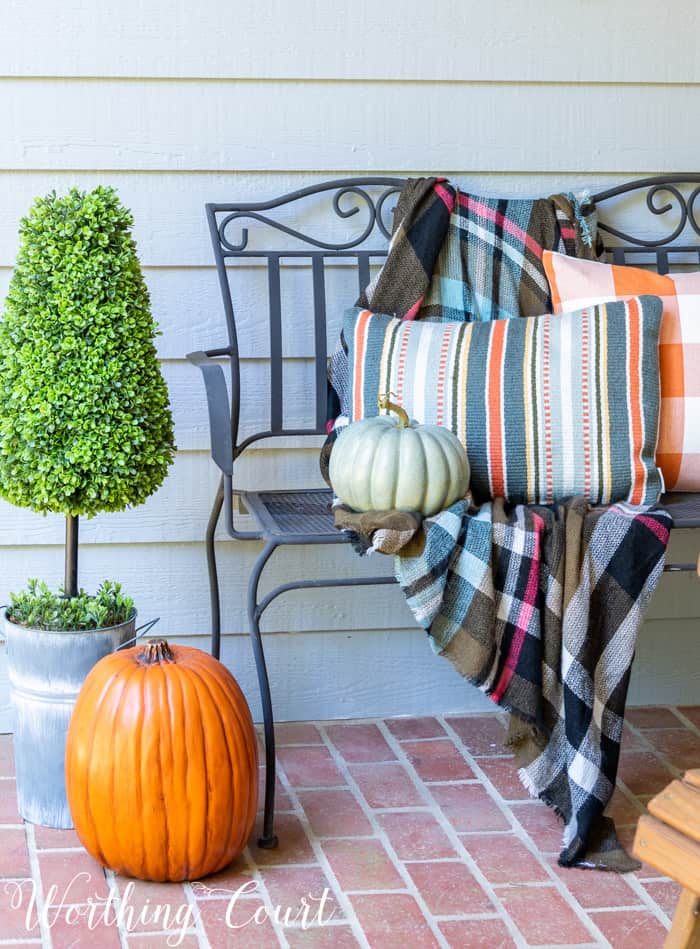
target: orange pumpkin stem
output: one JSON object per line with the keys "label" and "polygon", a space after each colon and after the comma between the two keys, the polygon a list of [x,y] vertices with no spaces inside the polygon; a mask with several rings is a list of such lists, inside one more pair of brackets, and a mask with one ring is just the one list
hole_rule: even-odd
{"label": "orange pumpkin stem", "polygon": [[168,643],[165,639],[151,639],[146,642],[138,657],[139,664],[148,665],[162,663],[169,663],[174,661],[174,655]]}

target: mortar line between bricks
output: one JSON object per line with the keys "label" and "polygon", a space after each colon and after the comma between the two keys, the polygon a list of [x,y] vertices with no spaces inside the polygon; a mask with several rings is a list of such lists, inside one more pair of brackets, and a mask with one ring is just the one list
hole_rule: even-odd
{"label": "mortar line between bricks", "polygon": [[648,908],[644,906],[640,906],[639,904],[629,905],[594,908],[588,911],[594,914],[609,914],[621,911],[635,912],[638,914],[641,912],[647,912]]}
{"label": "mortar line between bricks", "polygon": [[[210,895],[204,894],[200,894],[194,891],[194,886],[201,882],[199,881],[191,881],[193,886],[193,892],[197,901],[197,904],[211,902],[217,902],[225,900],[229,900],[235,891],[225,890],[221,889],[220,893],[225,893],[225,895],[220,895],[214,892]],[[237,896],[237,901],[252,902],[260,898],[257,893],[244,893]]]}
{"label": "mortar line between bricks", "polygon": [[[414,807],[410,805],[404,805],[406,806],[388,807],[372,808],[373,812],[380,814],[387,814],[413,812],[430,813],[432,809],[429,805],[418,805]],[[323,835],[336,839],[338,838],[334,835]],[[343,835],[355,837],[360,835]],[[374,836],[372,835],[362,835],[365,836]]]}
{"label": "mortar line between bricks", "polygon": [[[616,782],[616,788],[623,791],[624,795],[632,802],[642,803],[639,798],[639,796],[634,794],[621,778],[617,777]],[[640,816],[646,812],[646,808],[642,805],[642,809],[640,812]]]}
{"label": "mortar line between bricks", "polygon": [[521,887],[545,889],[551,889],[552,885],[551,880],[538,880],[534,881],[529,881],[521,883],[509,883],[511,882],[493,883],[492,886],[497,890],[512,890]]}
{"label": "mortar line between bricks", "polygon": [[[437,929],[439,945],[446,946],[447,942],[437,924],[431,925],[434,918],[407,869],[405,863],[415,862],[400,860],[386,832],[374,815],[373,809],[367,804],[361,790],[354,780],[344,760],[325,733],[331,754],[348,772],[354,794],[374,827],[378,829],[379,835],[401,877],[408,882],[409,890],[416,900],[433,932]],[[418,776],[400,742],[394,737],[386,726],[383,719],[374,719],[373,724],[377,727],[400,762],[408,766],[408,775],[422,800],[429,801],[429,812],[445,830],[441,814],[434,799]],[[485,892],[496,906],[496,911],[501,908],[499,900],[488,881],[477,867],[475,862],[460,843],[459,838],[448,821],[448,839],[457,853],[467,865]],[[525,945],[518,931],[509,918],[500,917],[518,945]]]}
{"label": "mortar line between bricks", "polygon": [[121,904],[121,895],[116,880],[116,876],[112,870],[106,869],[105,876],[108,887],[108,894],[112,899],[112,905],[114,908],[117,925],[117,932],[122,949],[128,949],[128,932],[123,925],[119,911]]}
{"label": "mortar line between bricks", "polygon": [[[628,801],[636,807],[639,817],[645,812],[644,806],[640,800],[638,795],[635,795],[619,777],[617,776],[615,790],[619,791]],[[644,742],[648,745],[649,744],[629,722],[624,722],[637,738],[641,737]],[[619,761],[618,763],[618,771],[619,769]]]}
{"label": "mortar line between bricks", "polygon": [[[374,811],[367,802],[352,774],[348,763],[340,752],[335,746],[327,733],[325,727],[320,727],[322,738],[336,765],[346,777],[349,786],[356,800],[384,846],[387,853],[397,872],[406,885],[406,890],[415,900],[421,911],[426,922],[442,949],[449,949],[449,945],[433,919],[422,896],[404,864],[399,858],[386,832],[376,817]],[[430,814],[429,806],[416,809]],[[378,726],[380,720],[373,719],[370,723]],[[423,793],[420,797],[425,798]]]}
{"label": "mortar line between bricks", "polygon": [[478,779],[474,778],[475,779],[465,779],[458,781],[445,780],[441,781],[425,780],[421,779],[425,785],[432,787],[448,787],[471,786],[478,785]]}
{"label": "mortar line between bricks", "polygon": [[[646,889],[636,877],[630,876],[629,884],[637,894],[642,902],[662,924],[666,929],[670,929],[671,920],[651,896]],[[627,726],[637,738],[642,740],[649,744],[651,753],[668,769],[675,778],[681,777],[683,772],[673,766],[668,757],[658,750],[646,737],[638,727],[628,722]],[[643,813],[648,811],[644,806]]]}
{"label": "mortar line between bricks", "polygon": [[[310,822],[301,804],[296,788],[292,786],[281,762],[277,760],[277,771],[281,784],[293,803],[295,812],[303,828],[312,849],[331,884],[335,895],[347,918],[353,933],[363,949],[371,949],[370,945],[351,902],[342,888],[322,847],[319,840],[313,832]],[[322,742],[318,747],[328,746],[328,739],[324,729],[316,723]]]}
{"label": "mortar line between bricks", "polygon": [[[510,807],[501,803],[497,789],[479,763],[470,753],[459,735],[442,716],[437,716],[438,720],[452,738],[455,745],[470,766],[480,778],[483,786],[491,799],[499,808],[511,825],[514,834],[537,861],[554,884],[557,891],[571,909],[587,931],[598,941],[598,946],[609,947],[610,943],[594,922],[589,918],[581,904],[576,900],[548,862],[543,858],[538,849],[516,819]],[[547,807],[544,803],[540,802],[542,807]]]}
{"label": "mortar line between bricks", "polygon": [[[320,791],[342,791],[347,790],[347,785],[320,786],[316,785],[299,785],[294,787],[297,792]],[[280,759],[277,759],[277,764],[279,767],[283,767]],[[317,748],[322,746],[313,746]],[[288,810],[287,812],[292,812]]]}
{"label": "mortar line between bricks", "polygon": [[[616,781],[615,790],[619,791],[637,810],[638,812],[638,817],[645,813],[645,807],[638,795],[635,795],[621,779],[617,778]],[[622,826],[622,824],[616,821],[615,826]]]}
{"label": "mortar line between bricks", "polygon": [[84,854],[85,852],[84,847],[46,847],[48,848],[37,847],[37,853],[42,854],[65,853],[65,854],[76,853]]}
{"label": "mortar line between bricks", "polygon": [[[182,931],[185,936],[193,936],[197,939],[199,934],[196,928],[188,928],[183,931],[178,928],[167,930],[140,930],[132,932],[127,939],[137,939],[144,937],[162,936],[167,937],[179,936]],[[167,949],[167,946],[162,948]]]}
{"label": "mortar line between bricks", "polygon": [[308,931],[325,931],[329,928],[348,928],[348,920],[344,918],[340,919],[331,919],[321,925],[316,923],[303,925],[305,924],[295,922],[291,922],[285,925],[285,931],[305,932]]}
{"label": "mortar line between bricks", "polygon": [[[344,888],[344,893],[349,896],[380,895],[398,895],[405,894],[409,891],[404,887],[398,888],[383,888],[361,889]],[[375,840],[377,838],[371,838]]]}
{"label": "mortar line between bricks", "polygon": [[274,907],[261,869],[254,857],[252,849],[249,844],[244,850],[243,855],[251,875],[251,879],[256,882],[256,891],[250,895],[260,897],[266,910],[275,936],[282,949],[289,949],[288,941],[284,933],[284,929],[278,922],[273,911]]}
{"label": "mortar line between bricks", "polygon": [[651,910],[653,914],[662,924],[666,929],[670,929],[671,924],[671,920],[665,912],[658,905],[653,899],[646,889],[636,878],[632,877],[630,884],[644,905]]}
{"label": "mortar line between bricks", "polygon": [[[284,748],[288,747],[299,748],[317,748],[321,747],[321,742],[282,742],[276,741],[276,748]],[[261,729],[259,734],[262,736],[263,733]]]}
{"label": "mortar line between bricks", "polygon": [[44,949],[52,949],[53,945],[49,926],[47,921],[44,917],[44,898],[43,885],[36,843],[34,825],[25,822],[24,827],[26,837],[30,868],[34,882],[36,900],[35,904],[39,922],[39,928],[41,935],[41,944]]}
{"label": "mortar line between bricks", "polygon": [[432,914],[437,922],[461,921],[475,921],[502,920],[495,908],[493,913],[437,914]]}
{"label": "mortar line between bricks", "polygon": [[[637,738],[642,740],[648,745],[648,749],[639,749],[643,752],[645,751],[651,754],[665,766],[670,772],[673,777],[680,777],[683,772],[674,765],[663,752],[659,751],[653,743],[647,739],[645,735],[638,727],[627,722],[627,726],[630,730]],[[634,754],[634,751],[630,751],[629,754]]]}
{"label": "mortar line between bricks", "polygon": [[684,727],[692,733],[700,737],[700,729],[689,719],[683,714],[679,707],[674,706],[670,709],[676,716]]}
{"label": "mortar line between bricks", "polygon": [[200,949],[212,949],[200,914],[195,895],[190,882],[182,883],[183,891],[189,906],[193,909],[193,916],[197,941]]}
{"label": "mortar line between bricks", "polygon": [[[377,725],[392,748],[403,762],[414,785],[423,796],[427,795],[433,803],[433,814],[455,849],[493,903],[497,913],[518,946],[527,947],[527,942],[501,902],[496,890],[464,845],[463,841],[444,814],[430,791],[429,786],[422,781],[415,768],[400,743],[394,741],[389,730],[382,721]],[[446,727],[446,733],[454,745],[454,729]],[[442,726],[447,726],[443,717],[435,716]],[[465,755],[463,754],[464,759],[470,764]],[[461,748],[457,746],[457,750],[461,752]]]}
{"label": "mortar line between bricks", "polygon": [[9,947],[19,945],[23,946],[27,944],[31,944],[41,946],[41,942],[32,938],[33,939],[0,939],[0,946],[6,947],[5,946]]}
{"label": "mortar line between bricks", "polygon": [[[536,949],[572,949],[571,944],[555,943],[554,944],[538,945],[537,944]],[[575,949],[600,949],[600,943],[582,943],[576,944]]]}
{"label": "mortar line between bricks", "polygon": [[[118,912],[121,906],[122,899],[114,872],[106,869],[105,874],[117,921],[117,931],[122,949],[128,949],[129,940],[131,937],[138,938],[142,936],[159,935],[171,936],[175,932],[179,933],[180,929],[163,930],[159,931],[149,930],[138,930],[130,931],[123,925],[124,921]],[[207,941],[202,942],[198,928],[198,914],[196,904],[193,913],[194,926],[186,929],[185,934],[189,935],[193,934],[197,937],[199,946],[203,949],[211,949]],[[187,893],[185,893],[188,905],[192,905]],[[127,881],[136,883],[139,881],[130,879]]]}

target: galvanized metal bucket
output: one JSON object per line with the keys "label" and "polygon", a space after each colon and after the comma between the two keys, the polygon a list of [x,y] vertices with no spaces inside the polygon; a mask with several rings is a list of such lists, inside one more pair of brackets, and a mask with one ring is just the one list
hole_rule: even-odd
{"label": "galvanized metal bucket", "polygon": [[51,632],[23,627],[9,621],[5,612],[4,631],[7,642],[8,667],[14,716],[14,743],[19,814],[30,823],[56,828],[69,828],[73,826],[66,796],[64,764],[67,731],[74,704],[86,676],[98,661],[135,637],[136,612],[129,620],[117,626],[91,631]]}

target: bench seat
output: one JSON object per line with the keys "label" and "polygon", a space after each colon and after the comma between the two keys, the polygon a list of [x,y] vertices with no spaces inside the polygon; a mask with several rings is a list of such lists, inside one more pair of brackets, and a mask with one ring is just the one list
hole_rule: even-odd
{"label": "bench seat", "polygon": [[[346,535],[335,529],[333,515],[331,511],[332,493],[331,489],[305,489],[303,490],[267,492],[241,492],[239,496],[245,507],[254,515],[263,537],[274,538],[281,543],[326,543],[347,541]],[[660,503],[674,516],[674,529],[700,528],[700,494],[669,493],[662,496]]]}

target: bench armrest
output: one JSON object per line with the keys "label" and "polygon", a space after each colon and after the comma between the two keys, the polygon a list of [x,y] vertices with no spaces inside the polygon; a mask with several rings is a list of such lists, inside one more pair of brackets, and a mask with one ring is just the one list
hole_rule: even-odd
{"label": "bench armrest", "polygon": [[209,419],[211,451],[212,458],[224,475],[232,476],[233,466],[233,450],[231,428],[231,413],[224,371],[222,365],[215,361],[216,357],[227,354],[225,350],[211,350],[189,353],[186,358],[201,371],[205,387]]}

